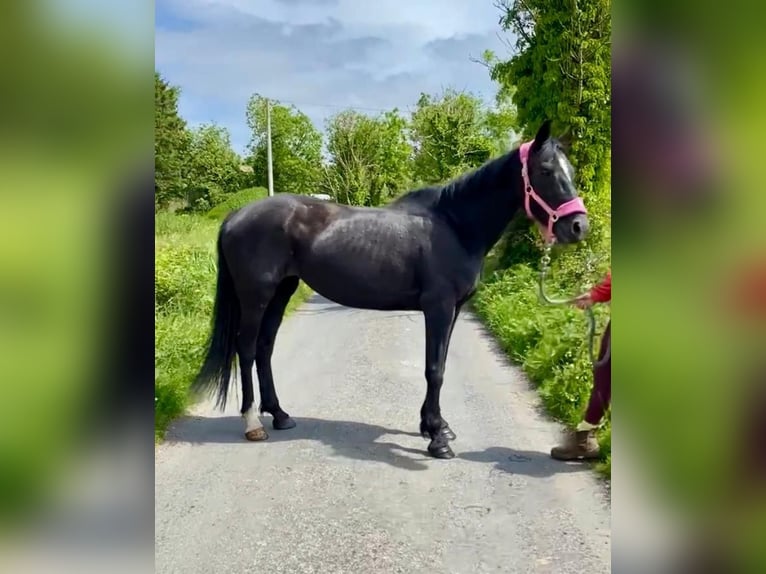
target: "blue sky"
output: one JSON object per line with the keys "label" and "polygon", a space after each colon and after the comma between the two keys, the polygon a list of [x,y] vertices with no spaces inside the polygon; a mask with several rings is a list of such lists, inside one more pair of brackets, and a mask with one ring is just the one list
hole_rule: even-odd
{"label": "blue sky", "polygon": [[496,89],[484,67],[469,60],[469,56],[479,57],[486,48],[506,56],[508,35],[499,36],[498,10],[490,0],[156,0],[155,51],[156,67],[166,80],[182,89],[178,110],[191,126],[212,121],[229,129],[235,149],[243,154],[250,138],[245,116],[246,102],[254,92],[279,100],[294,102],[321,130],[327,118],[345,107],[367,108],[373,114],[375,109],[412,108],[421,92],[436,93],[447,87],[470,91],[491,101]]}

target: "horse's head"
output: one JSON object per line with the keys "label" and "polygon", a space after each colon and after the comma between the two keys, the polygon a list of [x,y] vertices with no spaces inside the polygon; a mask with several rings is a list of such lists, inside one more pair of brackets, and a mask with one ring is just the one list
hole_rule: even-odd
{"label": "horse's head", "polygon": [[538,223],[547,242],[575,243],[584,240],[589,227],[587,212],[581,198],[577,194],[574,182],[574,170],[560,142],[550,136],[551,122],[547,119],[538,131],[533,141],[522,144],[520,151],[524,184],[524,201],[527,215]]}

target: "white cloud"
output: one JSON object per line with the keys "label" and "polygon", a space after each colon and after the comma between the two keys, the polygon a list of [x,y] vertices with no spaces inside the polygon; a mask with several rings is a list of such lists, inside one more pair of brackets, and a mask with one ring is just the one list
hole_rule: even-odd
{"label": "white cloud", "polygon": [[308,104],[299,106],[321,129],[326,118],[345,106],[387,109],[414,105],[420,92],[436,92],[449,85],[491,97],[495,90],[485,68],[469,61],[469,55],[479,56],[486,47],[504,53],[504,45],[498,38],[498,13],[491,2],[474,3],[463,0],[355,0],[159,0],[155,46],[157,69],[172,83],[182,87],[181,114],[193,124],[212,120],[230,129],[235,147],[242,152],[250,137],[245,121],[245,106],[251,94],[257,92],[274,98]]}

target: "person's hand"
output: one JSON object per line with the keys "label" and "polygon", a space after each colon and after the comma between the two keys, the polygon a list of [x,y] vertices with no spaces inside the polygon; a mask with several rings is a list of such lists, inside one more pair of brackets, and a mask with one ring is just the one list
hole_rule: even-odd
{"label": "person's hand", "polygon": [[572,302],[575,306],[581,309],[585,309],[593,305],[593,301],[590,294],[586,292],[587,293],[582,294],[575,298]]}

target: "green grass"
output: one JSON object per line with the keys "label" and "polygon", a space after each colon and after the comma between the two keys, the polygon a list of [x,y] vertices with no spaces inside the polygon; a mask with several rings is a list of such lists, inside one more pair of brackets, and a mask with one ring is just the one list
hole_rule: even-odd
{"label": "green grass", "polygon": [[[162,438],[169,423],[184,412],[189,405],[188,388],[202,362],[210,326],[216,278],[215,245],[219,222],[204,215],[157,213],[155,221],[155,435],[158,440]],[[311,290],[302,282],[298,290],[291,300],[286,313],[290,313],[311,295]]]}
{"label": "green grass", "polygon": [[[494,272],[481,284],[473,301],[473,307],[509,357],[523,369],[537,389],[548,412],[555,418],[568,425],[575,425],[581,420],[592,386],[592,374],[588,348],[588,325],[584,312],[572,307],[554,307],[541,304],[538,298],[536,273],[527,265],[520,264],[504,270]],[[611,423],[610,414],[598,434],[603,456],[597,469],[608,478],[611,474]],[[602,306],[595,306],[599,334],[603,331],[608,310]]]}

